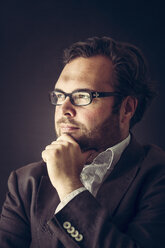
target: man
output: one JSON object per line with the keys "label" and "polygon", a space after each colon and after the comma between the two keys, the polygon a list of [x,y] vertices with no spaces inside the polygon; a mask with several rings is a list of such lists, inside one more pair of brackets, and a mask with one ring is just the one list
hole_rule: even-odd
{"label": "man", "polygon": [[9,190],[2,212],[0,224],[0,241],[1,247],[36,247],[94,248],[152,248],[165,248],[165,153],[154,145],[140,146],[130,132],[131,127],[140,121],[146,109],[154,95],[151,82],[148,78],[144,59],[140,51],[132,45],[119,42],[107,37],[100,38],[94,37],[82,42],[75,43],[69,49],[65,50],[65,66],[50,96],[51,101],[55,106],[55,128],[57,136],[57,140],[48,145],[42,153],[43,161],[26,166],[11,173],[8,184]]}

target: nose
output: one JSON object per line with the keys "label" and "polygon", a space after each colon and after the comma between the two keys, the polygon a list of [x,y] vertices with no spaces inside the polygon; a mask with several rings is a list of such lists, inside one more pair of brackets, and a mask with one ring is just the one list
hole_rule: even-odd
{"label": "nose", "polygon": [[70,98],[67,96],[64,102],[61,106],[62,114],[69,117],[74,117],[76,114],[75,106],[70,102]]}

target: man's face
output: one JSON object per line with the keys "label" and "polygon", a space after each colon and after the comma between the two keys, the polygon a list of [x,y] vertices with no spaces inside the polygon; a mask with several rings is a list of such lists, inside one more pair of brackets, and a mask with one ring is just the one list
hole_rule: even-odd
{"label": "man's face", "polygon": [[[114,102],[114,97],[94,98],[91,104],[84,106],[74,106],[70,101],[68,96],[62,105],[56,107],[55,112],[55,127],[57,135],[58,136],[66,133],[72,136],[78,143],[83,151],[93,149],[100,151],[105,149],[119,142],[122,138],[120,127],[119,116],[112,113],[113,106]],[[75,59],[66,65],[63,70],[55,86],[55,89],[59,89],[67,93],[70,93],[78,89],[88,89],[92,91],[110,92],[114,91],[112,79],[112,65],[111,61],[107,58],[102,56],[96,56],[89,58],[84,58],[80,57]]]}

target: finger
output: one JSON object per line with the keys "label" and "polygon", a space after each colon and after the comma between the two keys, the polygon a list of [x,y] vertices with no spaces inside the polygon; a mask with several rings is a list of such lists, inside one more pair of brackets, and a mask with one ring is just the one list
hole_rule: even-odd
{"label": "finger", "polygon": [[47,161],[45,153],[45,151],[43,151],[41,155],[44,162],[46,163]]}
{"label": "finger", "polygon": [[62,134],[61,137],[60,135],[56,141],[64,140],[70,142],[70,143],[74,143],[77,144],[77,143],[74,138],[67,134]]}
{"label": "finger", "polygon": [[51,142],[52,146],[54,144],[60,143],[65,141],[66,143],[66,141],[70,143],[77,143],[70,135],[64,134],[62,135],[55,140],[56,141]]}
{"label": "finger", "polygon": [[52,146],[54,144],[60,143],[59,144],[69,145],[70,143],[72,145],[77,149],[81,150],[79,145],[70,135],[64,134],[60,136],[57,140],[52,142]]}
{"label": "finger", "polygon": [[63,140],[59,140],[61,141],[56,141],[51,143],[51,144],[46,146],[45,149],[46,150],[51,149],[55,149],[59,146],[62,145],[67,146],[68,142],[67,142]]}

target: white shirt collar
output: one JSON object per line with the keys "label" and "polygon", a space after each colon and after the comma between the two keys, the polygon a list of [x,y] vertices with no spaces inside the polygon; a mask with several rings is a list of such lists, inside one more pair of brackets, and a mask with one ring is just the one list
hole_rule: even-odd
{"label": "white shirt collar", "polygon": [[85,165],[81,173],[80,178],[84,186],[95,196],[101,184],[108,174],[114,167],[119,160],[123,152],[128,145],[130,141],[130,133],[127,138],[122,141],[114,146],[109,148],[102,152],[95,158],[91,164],[87,165]]}

